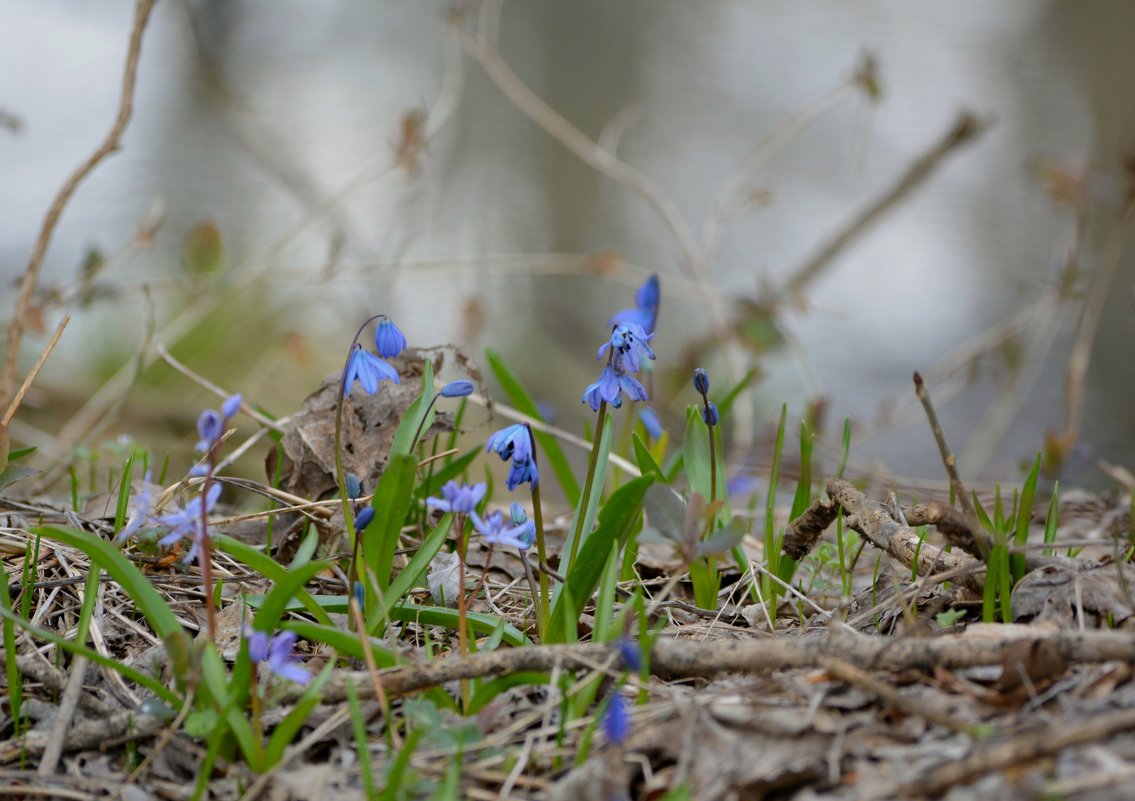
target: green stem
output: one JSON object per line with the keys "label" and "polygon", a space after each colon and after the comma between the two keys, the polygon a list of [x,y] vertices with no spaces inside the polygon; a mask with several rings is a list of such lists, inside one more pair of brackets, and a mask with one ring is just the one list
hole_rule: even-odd
{"label": "green stem", "polygon": [[590,503],[590,497],[593,490],[592,486],[597,468],[600,441],[602,436],[607,410],[607,404],[606,400],[601,400],[597,416],[593,443],[582,495],[574,524],[570,555],[566,568],[562,572],[569,573],[574,562],[583,534],[582,530],[583,520]]}
{"label": "green stem", "polygon": [[[550,597],[547,573],[543,570],[539,570],[539,590],[538,597],[534,600],[537,616],[538,632],[542,641],[548,625],[550,616]],[[533,505],[533,519],[536,531],[535,541],[540,565],[547,565],[543,520],[539,488],[538,482],[531,490]]]}

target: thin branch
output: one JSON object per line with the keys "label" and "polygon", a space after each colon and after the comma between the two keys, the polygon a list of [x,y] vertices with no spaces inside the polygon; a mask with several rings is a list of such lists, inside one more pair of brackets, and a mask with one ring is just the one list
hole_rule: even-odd
{"label": "thin branch", "polygon": [[38,359],[9,405],[0,423],[0,427],[5,427],[10,423],[22,400],[49,356],[57,344],[70,319],[70,315],[65,315],[58,325],[51,339],[41,353]]}
{"label": "thin branch", "polygon": [[962,111],[951,125],[950,129],[922,155],[912,163],[894,184],[850,221],[815,254],[797,269],[779,292],[777,301],[788,300],[798,296],[814,280],[846,249],[865,234],[896,205],[925,183],[955,150],[973,141],[988,128],[988,123],[979,119],[969,111]]}
{"label": "thin branch", "polygon": [[118,110],[111,128],[103,142],[66,180],[51,205],[46,215],[29,262],[24,272],[8,333],[7,348],[0,385],[0,397],[6,402],[12,397],[25,318],[38,282],[38,276],[53,234],[67,204],[81,183],[101,162],[119,149],[122,136],[132,116],[134,91],[143,35],[156,0],[137,0],[127,53]]}

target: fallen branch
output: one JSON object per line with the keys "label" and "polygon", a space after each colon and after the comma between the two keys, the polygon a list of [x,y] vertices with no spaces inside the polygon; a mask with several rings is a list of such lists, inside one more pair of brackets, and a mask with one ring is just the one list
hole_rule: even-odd
{"label": "fallen branch", "polygon": [[[976,632],[925,638],[886,638],[839,631],[803,639],[767,639],[700,641],[659,638],[651,651],[650,666],[652,674],[667,679],[707,678],[724,673],[764,673],[782,669],[818,667],[833,659],[862,670],[892,671],[950,669],[1003,664],[1008,646],[1021,641],[1046,642],[1070,664],[1135,660],[1135,633],[1122,631],[1094,631],[1039,634],[1022,628],[999,628],[991,635],[989,627],[981,627]],[[597,665],[617,665],[618,646],[613,642],[507,649],[390,668],[380,672],[383,688],[389,697],[401,696],[462,679],[500,676],[523,672],[550,672],[555,668],[567,670],[592,670]],[[373,697],[372,679],[367,671],[341,671],[333,675],[324,689],[324,701],[341,701],[347,698],[347,687],[353,684],[360,697]]]}

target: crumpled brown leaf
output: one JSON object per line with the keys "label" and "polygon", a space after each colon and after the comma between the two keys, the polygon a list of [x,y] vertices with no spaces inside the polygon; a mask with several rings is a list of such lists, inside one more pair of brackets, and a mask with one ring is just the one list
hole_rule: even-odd
{"label": "crumpled brown leaf", "polygon": [[[402,383],[383,382],[375,395],[366,395],[358,386],[344,399],[342,436],[344,469],[358,476],[366,492],[373,489],[385,466],[397,427],[408,408],[421,393],[424,360],[419,352],[389,360],[399,373]],[[283,438],[283,461],[280,467],[281,486],[292,494],[320,500],[336,490],[334,441],[339,378],[337,373],[324,379],[319,389],[305,399],[302,410],[293,416]],[[423,438],[454,430],[452,415],[438,411],[430,430],[423,433]],[[436,375],[443,365],[444,353],[438,352],[430,355]],[[267,461],[268,477],[274,476],[276,449],[271,449]]]}
{"label": "crumpled brown leaf", "polygon": [[1065,627],[1071,627],[1079,610],[1097,619],[1084,621],[1085,625],[1096,625],[1110,615],[1112,623],[1117,624],[1135,615],[1135,610],[1121,586],[1114,565],[1081,570],[1070,567],[1048,566],[1035,570],[1024,576],[1012,592],[1011,601],[1014,620],[1029,618],[1051,620]]}

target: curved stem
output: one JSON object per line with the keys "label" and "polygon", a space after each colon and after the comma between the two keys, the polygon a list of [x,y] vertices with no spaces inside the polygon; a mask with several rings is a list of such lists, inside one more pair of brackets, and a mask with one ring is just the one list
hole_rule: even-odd
{"label": "curved stem", "polygon": [[[546,551],[541,498],[539,488],[539,478],[536,483],[531,485],[531,493],[533,504],[533,520],[536,532],[535,539],[539,563],[546,564]],[[547,629],[550,616],[550,597],[547,574],[540,570],[539,579],[540,594],[534,598],[534,606],[536,610],[538,631],[542,638]],[[536,468],[536,474],[539,476],[536,442],[530,425],[525,422],[525,429],[529,438],[531,457]]]}

